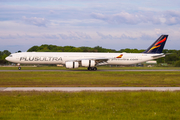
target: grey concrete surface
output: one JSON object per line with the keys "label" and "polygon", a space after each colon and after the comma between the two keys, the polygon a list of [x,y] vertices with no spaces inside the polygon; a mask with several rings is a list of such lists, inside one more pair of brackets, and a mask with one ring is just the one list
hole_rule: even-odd
{"label": "grey concrete surface", "polygon": [[0,87],[0,91],[2,91],[7,88],[5,87]]}
{"label": "grey concrete surface", "polygon": [[5,88],[0,88],[0,91],[60,91],[71,92],[88,91],[180,91],[180,87],[9,87]]}

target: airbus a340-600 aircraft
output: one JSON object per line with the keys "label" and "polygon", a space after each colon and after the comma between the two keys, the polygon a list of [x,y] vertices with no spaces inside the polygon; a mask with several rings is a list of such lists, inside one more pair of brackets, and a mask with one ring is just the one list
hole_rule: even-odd
{"label": "airbus a340-600 aircraft", "polygon": [[128,65],[140,63],[154,59],[165,57],[165,54],[162,53],[164,46],[168,37],[168,35],[161,35],[149,48],[142,53],[94,53],[74,52],[28,52],[14,53],[5,58],[7,59],[6,60],[14,63],[18,63],[19,65],[18,69],[20,70],[21,69],[20,64],[61,64],[66,66],[66,68],[77,68],[81,66],[86,67],[90,70],[97,70],[96,66],[101,65]]}

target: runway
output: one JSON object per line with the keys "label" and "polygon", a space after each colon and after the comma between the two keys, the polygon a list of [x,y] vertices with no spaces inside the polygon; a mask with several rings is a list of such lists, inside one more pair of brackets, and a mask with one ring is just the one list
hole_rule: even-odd
{"label": "runway", "polygon": [[124,70],[120,69],[122,70],[116,69],[118,70],[113,69],[115,70],[109,69],[111,70],[105,69],[100,69],[96,71],[90,71],[83,69],[77,69],[73,70],[73,69],[68,70],[70,69],[67,69],[63,70],[0,70],[0,72],[47,72],[45,71],[50,72],[59,72],[57,71],[62,72],[75,71],[73,72],[78,71],[86,71],[91,72],[106,71],[145,71],[149,72],[147,71],[151,72],[158,71],[156,72],[165,71],[180,71],[180,69],[173,69],[167,70],[167,69],[153,70],[147,70],[149,69],[141,70]]}
{"label": "runway", "polygon": [[49,91],[47,92],[54,91],[71,92],[90,91],[180,91],[180,87],[3,87],[1,88],[0,86],[0,90],[1,92],[10,91],[43,91],[41,92],[45,91]]}

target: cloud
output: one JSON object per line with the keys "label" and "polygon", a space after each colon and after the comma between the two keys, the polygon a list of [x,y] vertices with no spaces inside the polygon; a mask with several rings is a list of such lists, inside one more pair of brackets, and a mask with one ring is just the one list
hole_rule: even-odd
{"label": "cloud", "polygon": [[123,23],[128,24],[137,24],[141,22],[140,17],[139,15],[135,14],[131,14],[127,12],[120,12],[122,13],[115,14],[112,16],[112,20],[116,23],[123,24]]}
{"label": "cloud", "polygon": [[[170,0],[166,0],[166,2],[154,1],[147,1],[137,0],[133,1],[125,0],[111,0],[113,1],[105,0],[55,0],[51,1],[45,0],[29,0],[31,1],[23,0],[1,0],[0,5],[0,12],[1,16],[0,19],[0,37],[1,45],[21,45],[21,47],[27,45],[31,47],[30,45],[53,44],[62,45],[83,46],[81,45],[93,46],[102,45],[108,48],[117,48],[126,46],[130,47],[143,47],[146,43],[151,44],[159,35],[164,34],[169,34],[170,39],[167,45],[172,45],[168,48],[179,49],[178,42],[180,27],[180,18],[179,5],[180,1],[174,0],[173,2]],[[177,42],[170,42],[170,40],[175,41]],[[11,49],[10,47],[5,49]],[[18,46],[18,50],[20,49]]]}
{"label": "cloud", "polygon": [[59,34],[60,37],[64,40],[80,40],[81,39],[82,40],[87,39],[91,39],[91,36],[87,35],[86,33],[80,32],[70,32],[67,34]]}
{"label": "cloud", "polygon": [[[101,0],[96,1],[95,3],[90,1],[80,2],[82,0],[76,0],[78,4],[70,4],[74,0],[70,0],[62,3],[63,0],[54,0],[54,3],[46,1],[42,4],[43,3],[39,2],[43,0],[38,0],[36,5],[34,5],[34,1],[29,1],[30,4],[24,4],[28,1],[19,0],[16,0],[16,3],[10,4],[7,3],[9,2],[3,1],[7,4],[3,4],[0,8],[0,11],[2,11],[0,20],[4,21],[7,20],[17,20],[22,19],[25,23],[41,27],[44,26],[45,28],[49,22],[55,20],[62,21],[70,21],[74,20],[81,21],[85,20],[87,21],[92,19],[102,21],[112,25],[116,24],[123,25],[121,24],[132,25],[137,25],[143,23],[147,24],[150,23],[156,25],[165,24],[170,25],[174,25],[179,24],[179,13],[177,9],[177,11],[157,10],[157,9],[152,7],[153,6],[146,7],[148,6],[142,6],[146,8],[147,9],[141,9],[141,7],[137,7],[133,5],[128,2],[123,2],[121,3],[125,3],[120,5],[113,2],[109,2],[105,1],[103,4]],[[124,4],[128,7],[130,4],[130,9],[122,9],[124,8]],[[103,7],[96,7],[98,3],[98,5],[103,5]],[[141,4],[145,3],[147,4],[150,2],[142,2],[141,0]],[[81,22],[77,24],[79,25],[85,24]],[[41,6],[37,6],[39,4],[41,4]],[[116,5],[116,8],[112,7]],[[92,24],[96,25],[96,22]],[[88,23],[84,25],[86,25],[90,24]],[[13,0],[8,0],[11,1],[15,1]],[[20,2],[23,1],[23,4]],[[110,4],[110,6],[107,5]],[[43,17],[46,16],[46,18]],[[159,3],[154,3],[157,4]],[[164,21],[161,20],[163,19]],[[70,24],[71,25],[74,23]]]}
{"label": "cloud", "polygon": [[100,35],[101,39],[112,39],[113,38],[112,35],[108,34],[110,35],[105,35],[99,32],[95,32],[98,34],[99,37]]}
{"label": "cloud", "polygon": [[49,39],[58,39],[60,38],[56,35],[44,35],[44,38]]}
{"label": "cloud", "polygon": [[28,24],[33,25],[40,27],[46,27],[46,25],[48,22],[49,21],[44,18],[40,18],[34,17],[28,18],[25,16],[22,17],[22,18],[24,22]]}
{"label": "cloud", "polygon": [[100,13],[93,13],[90,15],[94,18],[104,20],[108,20],[108,16],[106,15],[104,15]]}
{"label": "cloud", "polygon": [[180,12],[178,11],[167,11],[164,16],[166,20],[165,23],[165,24],[172,25],[180,24]]}
{"label": "cloud", "polygon": [[106,39],[111,40],[117,40],[115,39],[124,40],[128,40],[126,39],[131,40],[136,40],[137,38],[130,35],[123,34],[119,36],[114,36],[110,34],[106,35],[103,34],[99,32],[95,32],[99,35],[98,36],[102,37],[100,38],[104,40]]}
{"label": "cloud", "polygon": [[91,39],[91,36],[86,34],[87,33],[79,32],[75,32],[77,35],[78,36],[82,39]]}
{"label": "cloud", "polygon": [[14,35],[8,34],[10,35],[2,35],[1,34],[0,39],[16,39],[21,37],[18,35]]}
{"label": "cloud", "polygon": [[144,32],[143,35],[142,33],[139,39],[146,41],[149,40],[147,41],[151,41],[157,39],[157,37],[160,37],[158,36],[155,38],[154,36],[145,34]]}
{"label": "cloud", "polygon": [[99,13],[92,13],[91,15],[93,18],[102,20],[108,22],[110,24],[127,24],[134,25],[142,23],[147,23],[149,22],[155,24],[160,24],[162,23],[159,17],[147,14],[148,13],[141,14],[143,13],[135,13],[131,14],[133,13],[124,12],[120,12],[120,13],[110,15],[106,15]]}

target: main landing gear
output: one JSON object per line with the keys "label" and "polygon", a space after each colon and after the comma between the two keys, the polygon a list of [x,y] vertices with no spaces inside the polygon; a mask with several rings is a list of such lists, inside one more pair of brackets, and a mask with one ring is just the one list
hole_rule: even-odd
{"label": "main landing gear", "polygon": [[98,69],[95,67],[88,67],[88,70],[91,71],[96,71]]}

